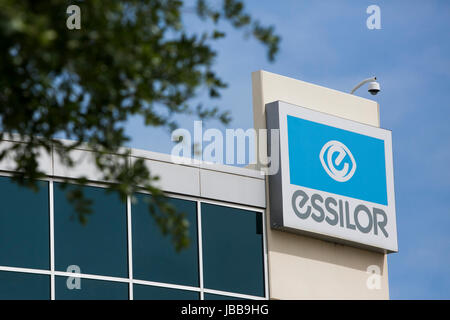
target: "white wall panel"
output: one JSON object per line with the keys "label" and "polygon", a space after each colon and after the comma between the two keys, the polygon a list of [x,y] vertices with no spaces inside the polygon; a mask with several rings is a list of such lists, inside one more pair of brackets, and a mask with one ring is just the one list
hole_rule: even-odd
{"label": "white wall panel", "polygon": [[200,174],[201,188],[201,196],[207,198],[259,207],[265,207],[265,180],[221,172],[206,170],[201,170]]}

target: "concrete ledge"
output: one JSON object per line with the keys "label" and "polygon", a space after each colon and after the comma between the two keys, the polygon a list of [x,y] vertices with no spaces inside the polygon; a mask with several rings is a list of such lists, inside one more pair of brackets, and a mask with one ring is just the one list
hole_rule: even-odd
{"label": "concrete ledge", "polygon": [[[156,186],[167,192],[170,192],[194,196],[200,196],[200,179],[199,177],[200,173],[198,168],[187,166],[174,164],[167,162],[158,161],[146,159],[144,160],[145,164],[152,174],[158,176],[160,180],[156,182]],[[131,162],[135,161],[138,157],[131,157]]]}
{"label": "concrete ledge", "polygon": [[[134,161],[139,158],[143,159],[153,175],[159,176],[160,180],[155,184],[166,192],[199,197],[264,208],[266,204],[265,197],[265,177],[260,171],[246,168],[200,162],[187,159],[187,163],[179,164],[173,163],[171,155],[142,150],[121,148],[121,152],[130,151],[129,162]],[[91,182],[106,183],[96,166],[94,157],[95,151],[83,144],[72,151],[72,157],[76,162],[72,168],[62,163],[61,158],[54,149],[50,155],[44,151],[39,161],[40,168],[50,177],[54,177],[75,179],[84,176]],[[15,163],[12,154],[0,162],[0,171],[15,172]],[[12,144],[20,142],[18,135],[8,135],[8,140],[0,141],[0,148],[9,148]],[[70,144],[70,140],[60,139],[65,144]]]}
{"label": "concrete ledge", "polygon": [[265,180],[250,177],[246,177],[232,174],[207,170],[202,170],[200,173],[201,195],[202,197],[243,204],[264,208],[266,206],[265,195]]}

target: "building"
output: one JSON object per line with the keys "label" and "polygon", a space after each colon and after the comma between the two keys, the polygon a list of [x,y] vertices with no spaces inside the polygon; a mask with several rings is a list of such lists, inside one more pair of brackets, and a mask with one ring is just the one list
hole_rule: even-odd
{"label": "building", "polygon": [[[80,148],[73,155],[81,160],[75,168],[68,169],[59,162],[56,152],[41,158],[40,165],[47,175],[37,193],[17,186],[10,181],[12,162],[6,158],[0,164],[0,194],[2,205],[0,213],[0,299],[301,299],[389,299],[387,253],[395,251],[382,246],[358,245],[357,241],[341,241],[340,237],[319,237],[311,233],[295,233],[272,227],[269,185],[270,179],[258,170],[221,165],[201,164],[173,164],[170,156],[142,150],[132,150],[130,160],[143,157],[153,173],[161,177],[160,186],[167,194],[171,203],[186,213],[190,224],[191,247],[180,254],[176,253],[169,240],[162,236],[147,211],[144,200],[151,195],[141,193],[137,195],[138,202],[122,202],[113,194],[106,193],[94,165],[89,160],[93,151]],[[281,101],[379,128],[379,107],[376,102],[333,90],[258,70],[252,76],[253,84],[254,122],[256,130],[266,128],[265,108],[270,102]],[[83,226],[74,219],[74,209],[68,202],[61,187],[62,178],[77,178],[81,173],[89,177],[89,185],[84,188],[86,195],[93,200],[94,214],[90,216],[88,224]],[[380,272],[375,272],[377,286],[369,286],[373,266]]]}

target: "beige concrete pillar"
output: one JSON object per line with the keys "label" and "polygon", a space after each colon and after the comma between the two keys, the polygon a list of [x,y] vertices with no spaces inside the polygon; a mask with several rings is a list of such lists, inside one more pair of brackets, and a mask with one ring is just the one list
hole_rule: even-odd
{"label": "beige concrete pillar", "polygon": [[[270,210],[267,204],[267,237],[269,285],[270,299],[389,299],[387,260],[386,254],[366,250],[281,231],[270,229]],[[256,71],[252,75],[254,125],[255,129],[266,129],[265,104],[280,100],[314,110],[379,127],[379,107],[377,102],[338,91],[264,71]],[[378,266],[381,271],[381,287],[377,289],[369,289],[367,282],[369,275],[366,268],[373,265]],[[266,179],[266,196],[268,192],[268,179]]]}

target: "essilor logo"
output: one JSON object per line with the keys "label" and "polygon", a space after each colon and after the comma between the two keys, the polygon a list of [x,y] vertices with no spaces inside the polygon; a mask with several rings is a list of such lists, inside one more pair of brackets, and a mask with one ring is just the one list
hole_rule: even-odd
{"label": "essilor logo", "polygon": [[342,143],[338,141],[333,140],[326,143],[322,148],[320,152],[320,160],[323,167],[329,176],[333,179],[339,182],[345,182],[351,179],[356,169],[356,163],[354,158],[349,149]]}

